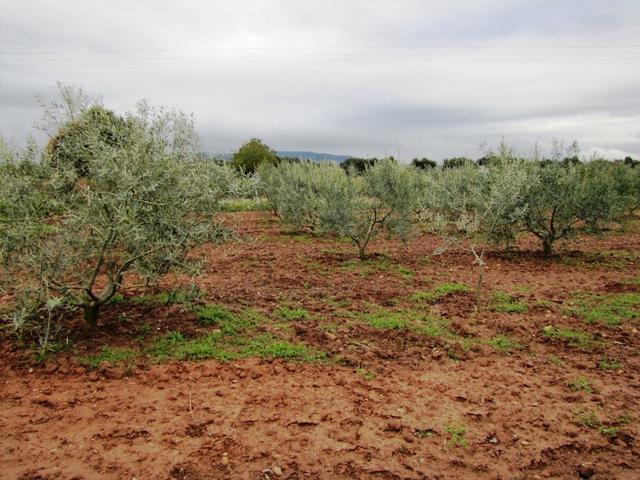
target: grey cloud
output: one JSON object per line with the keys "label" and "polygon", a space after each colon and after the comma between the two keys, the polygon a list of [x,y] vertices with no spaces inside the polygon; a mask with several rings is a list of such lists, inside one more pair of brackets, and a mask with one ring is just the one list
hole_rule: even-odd
{"label": "grey cloud", "polygon": [[[193,112],[206,150],[228,153],[246,139],[258,135],[277,149],[314,150],[357,155],[393,154],[407,159],[420,154],[440,158],[456,155],[479,156],[480,143],[497,144],[503,137],[525,152],[537,141],[546,146],[553,136],[579,140],[585,150],[620,151],[640,156],[639,120],[640,108],[640,48],[592,48],[615,45],[640,45],[640,7],[636,0],[573,0],[469,1],[367,0],[311,2],[303,0],[218,2],[184,1],[41,2],[0,0],[0,135],[23,139],[39,116],[34,94],[55,95],[55,81],[83,86],[91,95],[101,95],[107,106],[121,112],[132,109],[139,98]],[[55,54],[7,54],[11,51],[49,51]]]}

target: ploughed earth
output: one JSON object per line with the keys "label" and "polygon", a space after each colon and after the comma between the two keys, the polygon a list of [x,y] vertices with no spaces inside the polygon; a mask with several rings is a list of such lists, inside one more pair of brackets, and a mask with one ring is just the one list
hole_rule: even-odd
{"label": "ploughed earth", "polygon": [[435,257],[432,253],[439,243],[436,237],[420,236],[404,247],[381,236],[372,243],[370,260],[358,262],[356,248],[345,242],[290,232],[265,212],[229,213],[225,224],[237,237],[224,245],[207,245],[192,253],[203,262],[198,276],[168,275],[151,291],[130,287],[104,309],[98,331],[85,328],[80,317],[66,320],[46,358],[4,334],[0,372],[0,477],[11,479],[376,479],[640,479],[640,235],[636,224],[593,238],[578,238],[562,245],[552,259],[543,259],[533,238],[523,237],[512,251],[489,251],[481,307],[476,309],[474,289],[477,274],[472,255],[459,246]]}

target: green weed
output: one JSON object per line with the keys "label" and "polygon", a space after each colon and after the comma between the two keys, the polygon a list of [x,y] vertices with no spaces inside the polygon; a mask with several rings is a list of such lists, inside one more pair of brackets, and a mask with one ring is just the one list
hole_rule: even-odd
{"label": "green weed", "polygon": [[517,301],[515,298],[508,294],[503,292],[494,292],[491,306],[491,310],[496,312],[513,313],[524,313],[528,311],[528,306],[524,303]]}
{"label": "green weed", "polygon": [[593,393],[593,390],[588,379],[581,377],[575,379],[568,382],[567,385],[571,390],[576,391],[582,391],[588,393]]}
{"label": "green weed", "polygon": [[310,314],[306,309],[302,308],[294,308],[286,306],[282,306],[277,309],[277,315],[282,319],[288,321],[305,319],[309,318]]}
{"label": "green weed", "polygon": [[550,364],[561,367],[562,366],[564,366],[564,361],[559,357],[555,355],[552,354],[547,357],[547,358]]}
{"label": "green weed", "polygon": [[261,199],[255,200],[256,199],[238,198],[231,198],[227,199],[224,199],[219,202],[219,207],[222,212],[234,212],[257,211],[266,211],[270,209],[269,203],[265,200]]}
{"label": "green weed", "polygon": [[451,436],[447,443],[448,446],[453,447],[460,446],[466,449],[468,443],[465,437],[466,431],[466,427],[460,423],[453,422],[445,425],[445,431]]}
{"label": "green weed", "polygon": [[251,310],[245,310],[236,315],[224,307],[214,304],[210,304],[196,308],[196,314],[198,321],[201,325],[215,325],[226,335],[233,335],[245,330],[253,329],[257,324],[259,319],[259,314]]}
{"label": "green weed", "polygon": [[611,295],[589,294],[583,294],[579,295],[576,307],[568,308],[568,312],[584,320],[588,323],[600,323],[609,326],[619,326],[623,321],[640,318],[640,293],[622,293]]}
{"label": "green weed", "polygon": [[525,346],[513,340],[509,336],[500,334],[493,337],[487,343],[497,351],[501,353],[510,353],[515,350],[524,350]]}
{"label": "green weed", "polygon": [[410,296],[411,300],[418,302],[434,303],[444,297],[458,293],[471,291],[467,285],[456,283],[442,283],[435,286],[431,290],[416,293]]}
{"label": "green weed", "polygon": [[552,340],[560,341],[571,347],[586,351],[590,351],[598,344],[592,335],[587,332],[568,329],[561,329],[550,325],[543,327],[543,336]]}
{"label": "green weed", "polygon": [[365,380],[370,381],[376,378],[376,373],[365,369],[359,368],[356,371],[356,373],[364,378]]}
{"label": "green weed", "polygon": [[607,357],[603,357],[598,363],[598,368],[602,370],[618,370],[622,368],[622,364],[619,360],[613,359]]}

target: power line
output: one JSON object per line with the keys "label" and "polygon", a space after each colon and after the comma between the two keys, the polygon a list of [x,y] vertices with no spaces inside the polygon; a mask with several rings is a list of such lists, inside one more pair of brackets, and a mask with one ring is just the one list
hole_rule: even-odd
{"label": "power line", "polygon": [[189,49],[158,49],[136,50],[80,50],[76,51],[34,50],[0,50],[0,55],[75,55],[96,54],[100,55],[139,54],[154,54],[199,52],[272,51],[344,50],[440,50],[462,49],[475,50],[487,49],[492,50],[500,49],[509,50],[572,50],[623,49],[640,49],[640,44],[604,44],[602,45],[512,45],[506,46],[488,45],[362,45],[288,46],[242,47],[220,47]]}
{"label": "power line", "polygon": [[221,63],[232,64],[266,62],[316,63],[339,62],[474,62],[589,62],[634,61],[640,59],[640,44],[616,45],[494,46],[370,46],[349,47],[345,46],[281,47],[223,47],[207,49],[128,51],[97,51],[75,52],[50,51],[36,52],[0,51],[0,68],[26,67],[30,68],[59,67],[126,66],[212,64]]}

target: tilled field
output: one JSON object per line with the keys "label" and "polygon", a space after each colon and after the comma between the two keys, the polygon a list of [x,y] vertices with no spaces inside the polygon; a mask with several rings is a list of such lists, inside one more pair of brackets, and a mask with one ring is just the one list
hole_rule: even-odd
{"label": "tilled field", "polygon": [[[226,223],[238,236],[234,242],[193,252],[204,261],[202,274],[194,279],[198,297],[167,299],[158,293],[189,287],[190,278],[169,275],[154,294],[131,289],[104,311],[102,327],[96,333],[85,330],[79,318],[69,319],[66,347],[40,364],[11,338],[3,339],[2,387],[0,391],[0,478],[47,479],[385,478],[394,479],[636,479],[640,470],[639,430],[640,362],[638,358],[640,302],[640,237],[636,228],[569,243],[553,259],[542,259],[533,240],[524,238],[513,252],[489,254],[482,308],[476,310],[473,290],[476,274],[472,257],[460,249],[432,257],[438,239],[424,236],[405,247],[380,238],[373,245],[371,259],[361,265],[351,244],[288,232],[263,212],[229,214]],[[203,322],[202,307],[216,305],[211,322]]]}

